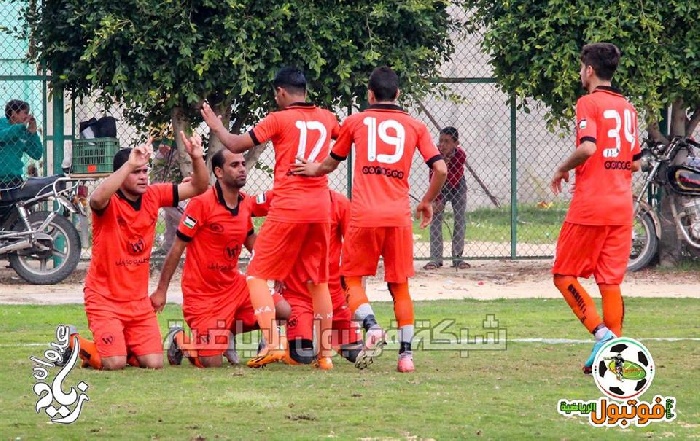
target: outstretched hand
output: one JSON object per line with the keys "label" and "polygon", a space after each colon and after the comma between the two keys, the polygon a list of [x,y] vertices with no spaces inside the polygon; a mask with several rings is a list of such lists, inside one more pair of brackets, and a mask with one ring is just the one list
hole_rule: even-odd
{"label": "outstretched hand", "polygon": [[208,103],[204,102],[201,109],[201,114],[205,123],[207,124],[212,131],[217,132],[222,130],[226,130],[221,119],[221,116],[216,114]]}
{"label": "outstretched hand", "polygon": [[129,165],[134,169],[137,169],[146,165],[147,165],[149,160],[153,153],[153,148],[152,146],[153,138],[149,137],[148,141],[144,144],[136,147],[131,150],[128,161]]}
{"label": "outstretched hand", "polygon": [[562,190],[562,181],[569,182],[569,173],[567,170],[566,172],[559,170],[557,170],[554,175],[550,183],[550,187],[555,195],[558,195]]}
{"label": "outstretched hand", "polygon": [[416,215],[420,222],[420,228],[425,228],[431,223],[433,216],[433,205],[429,202],[425,202],[421,201],[418,205],[416,209]]}
{"label": "outstretched hand", "polygon": [[320,169],[321,163],[309,162],[305,159],[301,157],[297,157],[297,163],[291,164],[290,168],[293,174],[297,175],[314,176],[320,176]]}
{"label": "outstretched hand", "polygon": [[202,144],[202,140],[199,134],[195,133],[188,139],[184,132],[182,130],[180,133],[184,143],[185,149],[189,156],[193,159],[197,159],[202,158],[204,153]]}

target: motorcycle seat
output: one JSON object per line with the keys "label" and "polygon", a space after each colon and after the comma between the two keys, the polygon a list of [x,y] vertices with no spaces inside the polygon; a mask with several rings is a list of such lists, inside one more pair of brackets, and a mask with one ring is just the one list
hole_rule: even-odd
{"label": "motorcycle seat", "polygon": [[50,194],[52,190],[51,185],[63,175],[62,174],[45,177],[28,178],[21,186],[17,187],[0,190],[0,200],[4,203],[12,202],[29,199],[41,194]]}

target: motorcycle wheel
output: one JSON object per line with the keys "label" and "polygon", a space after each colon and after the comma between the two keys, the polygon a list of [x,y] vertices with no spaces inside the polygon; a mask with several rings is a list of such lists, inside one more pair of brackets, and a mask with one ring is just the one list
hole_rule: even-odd
{"label": "motorcycle wheel", "polygon": [[[43,284],[47,285],[59,283],[70,275],[76,268],[80,260],[81,246],[79,234],[74,225],[66,218],[57,213],[42,232],[52,237],[51,250],[44,252],[25,250],[11,254],[8,258],[11,266],[18,275],[31,284]],[[29,224],[35,229],[39,228],[52,212],[40,211],[31,213],[28,217]],[[24,225],[15,226],[15,230],[24,230]]]}
{"label": "motorcycle wheel", "polygon": [[632,247],[627,267],[627,270],[632,272],[640,270],[649,265],[656,255],[658,250],[659,245],[654,223],[650,215],[645,212],[640,212],[635,217],[633,223],[633,228]]}

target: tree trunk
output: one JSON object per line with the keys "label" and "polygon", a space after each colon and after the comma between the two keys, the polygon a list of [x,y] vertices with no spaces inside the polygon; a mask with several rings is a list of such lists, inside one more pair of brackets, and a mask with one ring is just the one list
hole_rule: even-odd
{"label": "tree trunk", "polygon": [[[661,229],[659,248],[659,263],[661,267],[668,268],[676,266],[682,258],[683,240],[682,234],[673,218],[673,214],[670,206],[675,203],[675,198],[670,192],[667,185],[662,189],[659,210]],[[677,136],[687,136],[686,130],[690,126],[686,111],[688,111],[681,99],[677,99],[671,106],[671,118],[670,137]],[[659,172],[666,174],[665,168]]]}

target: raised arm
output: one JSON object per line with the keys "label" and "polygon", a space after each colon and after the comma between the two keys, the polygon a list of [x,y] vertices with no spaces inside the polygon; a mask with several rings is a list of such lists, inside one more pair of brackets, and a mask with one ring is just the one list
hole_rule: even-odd
{"label": "raised arm", "polygon": [[99,212],[106,208],[111,198],[120,187],[126,178],[133,172],[147,165],[149,159],[152,154],[152,139],[149,139],[146,144],[133,148],[130,153],[128,161],[121,166],[118,170],[114,172],[107,178],[92,192],[89,202],[91,209]]}
{"label": "raised arm", "polygon": [[184,181],[178,185],[178,194],[180,200],[185,200],[203,193],[208,188],[209,180],[209,173],[203,158],[203,149],[200,135],[195,133],[192,137],[188,139],[183,132],[180,132],[187,152],[192,160],[193,173],[191,180]]}
{"label": "raised arm", "polygon": [[248,132],[241,135],[230,133],[223,124],[220,117],[215,114],[208,103],[204,103],[201,110],[201,114],[205,122],[209,127],[212,133],[218,138],[227,149],[234,153],[242,153],[251,148],[256,144]]}

